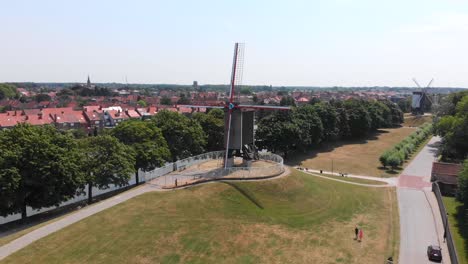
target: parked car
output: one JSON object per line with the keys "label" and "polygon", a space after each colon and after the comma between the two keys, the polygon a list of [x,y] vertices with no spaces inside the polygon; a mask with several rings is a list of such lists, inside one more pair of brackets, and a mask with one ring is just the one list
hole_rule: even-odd
{"label": "parked car", "polygon": [[429,245],[427,249],[427,253],[429,260],[440,261],[442,261],[442,256],[441,249],[439,246],[435,245]]}

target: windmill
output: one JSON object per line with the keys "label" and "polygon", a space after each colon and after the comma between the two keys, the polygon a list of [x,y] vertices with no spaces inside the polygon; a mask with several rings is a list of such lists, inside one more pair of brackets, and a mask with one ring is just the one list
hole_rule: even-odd
{"label": "windmill", "polygon": [[433,101],[430,97],[427,92],[427,90],[433,82],[434,79],[431,79],[429,83],[427,84],[425,88],[422,88],[419,84],[415,78],[413,78],[414,83],[416,84],[419,89],[422,89],[419,91],[414,91],[412,95],[412,113],[415,114],[424,114],[425,110],[426,110],[430,109],[433,104]]}
{"label": "windmill", "polygon": [[234,156],[240,156],[242,150],[244,159],[252,159],[252,156],[246,157],[247,152],[250,153],[255,152],[254,139],[254,114],[255,110],[290,110],[290,107],[239,104],[239,96],[236,97],[236,88],[241,84],[242,79],[244,56],[244,44],[235,42],[231,77],[228,95],[228,99],[223,106],[184,105],[180,105],[183,107],[200,108],[217,108],[224,109],[225,115],[224,119],[225,123],[224,130],[224,144],[225,148],[224,167],[225,169],[234,165]]}

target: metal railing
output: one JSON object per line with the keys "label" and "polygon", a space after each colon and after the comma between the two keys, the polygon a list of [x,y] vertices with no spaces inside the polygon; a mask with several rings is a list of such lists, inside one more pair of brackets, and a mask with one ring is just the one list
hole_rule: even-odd
{"label": "metal railing", "polygon": [[446,209],[442,199],[442,197],[439,186],[437,182],[433,182],[432,185],[432,190],[435,194],[439,207],[442,220],[444,227],[446,240],[451,261],[452,264],[458,264],[458,258],[456,250],[450,229]]}
{"label": "metal railing", "polygon": [[[224,177],[228,179],[243,178],[263,178],[278,175],[284,172],[283,158],[278,155],[270,153],[260,152],[258,157],[262,161],[271,162],[271,165],[267,166],[262,166],[256,167],[255,165],[247,167],[237,167],[223,168],[224,151],[216,151],[199,155],[178,161],[173,163],[169,163],[164,166],[148,172],[142,172],[143,178],[147,182],[176,171],[181,171],[171,177],[177,177],[183,179],[188,179],[183,182],[192,182],[196,180],[207,180]],[[211,160],[218,160],[218,163],[213,167],[206,169],[201,169],[194,171],[184,171],[188,168]],[[173,182],[172,178],[167,182]]]}

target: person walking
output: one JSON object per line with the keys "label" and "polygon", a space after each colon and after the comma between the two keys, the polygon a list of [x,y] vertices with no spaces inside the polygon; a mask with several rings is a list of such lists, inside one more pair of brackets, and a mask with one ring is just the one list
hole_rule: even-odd
{"label": "person walking", "polygon": [[357,225],[356,224],[355,228],[354,232],[355,230],[355,236],[354,240],[357,240],[358,238],[359,229]]}
{"label": "person walking", "polygon": [[359,242],[361,242],[363,237],[363,230],[361,229],[359,229],[359,233],[358,238],[359,236]]}

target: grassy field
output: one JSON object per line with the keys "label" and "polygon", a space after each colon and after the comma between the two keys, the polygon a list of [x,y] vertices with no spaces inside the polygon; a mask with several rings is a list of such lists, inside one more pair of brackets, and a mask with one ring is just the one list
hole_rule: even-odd
{"label": "grassy field", "polygon": [[[147,193],[88,218],[36,242],[5,259],[4,263],[234,263],[382,263],[386,257],[398,254],[398,211],[395,207],[395,190],[390,188],[369,188],[312,177],[301,172],[295,171],[290,176],[270,181],[237,183],[231,182],[219,182],[182,190],[160,193]],[[354,227],[357,223],[364,231],[364,241],[360,243],[354,240]]]}
{"label": "grassy field", "polygon": [[288,164],[319,170],[331,171],[333,162],[333,171],[335,172],[384,177],[395,176],[399,173],[382,169],[379,160],[380,155],[386,150],[396,144],[416,130],[416,128],[401,127],[393,129],[383,129],[365,139],[355,140],[339,141],[306,153],[301,154],[297,154],[288,160]]}
{"label": "grassy field", "polygon": [[449,216],[449,223],[452,234],[455,244],[460,264],[468,264],[468,216],[463,212],[463,208],[460,202],[456,201],[454,197],[443,197],[443,201]]}
{"label": "grassy field", "polygon": [[418,127],[425,123],[430,122],[432,122],[432,116],[421,116],[405,115],[404,120],[404,124],[403,122],[402,126],[409,127]]}

